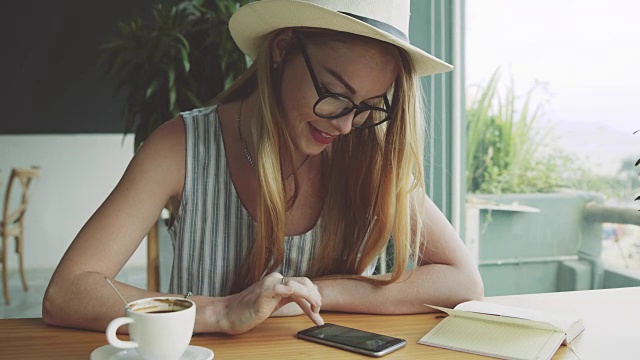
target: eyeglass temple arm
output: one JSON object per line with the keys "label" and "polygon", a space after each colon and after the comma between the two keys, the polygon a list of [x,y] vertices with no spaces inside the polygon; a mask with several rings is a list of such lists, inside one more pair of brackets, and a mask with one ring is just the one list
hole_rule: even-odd
{"label": "eyeglass temple arm", "polygon": [[323,91],[320,86],[316,75],[314,71],[307,53],[306,48],[304,44],[299,36],[297,36],[298,41],[300,45],[301,51],[302,54],[307,67],[311,71],[308,71],[312,80],[312,82],[317,93],[319,97],[323,95]]}

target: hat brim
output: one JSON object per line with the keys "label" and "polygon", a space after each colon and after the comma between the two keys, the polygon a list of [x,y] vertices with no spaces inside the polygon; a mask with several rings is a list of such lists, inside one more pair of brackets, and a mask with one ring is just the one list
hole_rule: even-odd
{"label": "hat brim", "polygon": [[393,44],[405,50],[411,56],[417,76],[423,76],[432,75],[453,70],[453,66],[410,44],[392,35],[373,26],[349,16],[308,2],[300,1],[273,1],[259,1],[248,4],[239,9],[230,19],[229,26],[232,37],[240,49],[248,56],[254,59],[260,45],[264,40],[264,36],[276,30],[291,27],[308,27],[335,30],[361,35]]}

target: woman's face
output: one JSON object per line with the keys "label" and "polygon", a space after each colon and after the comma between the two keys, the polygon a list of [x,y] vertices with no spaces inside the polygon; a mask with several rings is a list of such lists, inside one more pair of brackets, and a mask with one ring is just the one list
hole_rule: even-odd
{"label": "woman's face", "polygon": [[[311,66],[317,77],[319,84],[324,90],[350,98],[356,104],[377,104],[390,88],[399,73],[393,55],[389,54],[386,46],[368,42],[354,41],[345,43],[332,41],[321,44],[305,43]],[[313,107],[318,98],[309,70],[301,54],[297,53],[287,58],[283,69],[282,90],[282,100],[286,117],[285,122],[291,138],[298,151],[308,155],[320,154],[336,137],[346,135],[351,131],[367,131],[351,128],[355,111],[333,120],[324,119],[314,114]]]}

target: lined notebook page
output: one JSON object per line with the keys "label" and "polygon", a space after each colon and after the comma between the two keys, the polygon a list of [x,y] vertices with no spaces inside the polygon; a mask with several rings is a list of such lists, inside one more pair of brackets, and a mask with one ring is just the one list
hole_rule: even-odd
{"label": "lined notebook page", "polygon": [[438,324],[435,328],[422,338],[418,343],[455,350],[508,359],[533,360],[546,360],[551,358],[564,339],[564,333],[550,331],[479,320],[449,316]]}
{"label": "lined notebook page", "polygon": [[580,317],[574,314],[566,313],[543,312],[522,308],[479,301],[469,301],[460,304],[453,309],[458,310],[467,311],[479,313],[498,315],[530,320],[547,323],[552,325],[563,331],[568,332],[572,325],[579,321]]}

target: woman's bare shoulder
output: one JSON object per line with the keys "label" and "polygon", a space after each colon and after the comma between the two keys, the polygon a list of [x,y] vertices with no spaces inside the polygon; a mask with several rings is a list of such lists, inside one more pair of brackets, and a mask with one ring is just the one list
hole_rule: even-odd
{"label": "woman's bare shoulder", "polygon": [[169,193],[170,196],[180,196],[184,182],[186,149],[185,130],[184,121],[178,116],[165,122],[152,133],[143,143],[136,153],[130,165],[131,172],[145,177],[152,176],[163,183],[170,188]]}
{"label": "woman's bare shoulder", "polygon": [[157,128],[142,145],[144,146],[149,144],[153,145],[155,150],[165,149],[170,150],[175,150],[184,149],[186,141],[185,140],[185,127],[184,122],[181,116],[176,117],[167,121]]}

